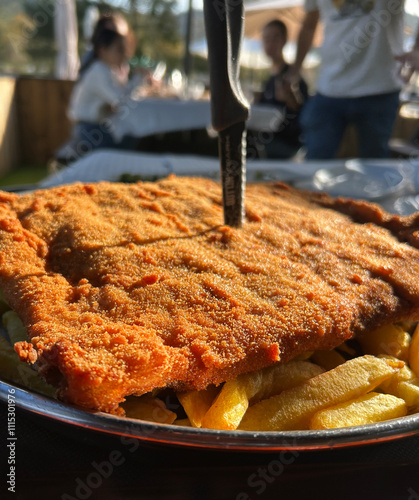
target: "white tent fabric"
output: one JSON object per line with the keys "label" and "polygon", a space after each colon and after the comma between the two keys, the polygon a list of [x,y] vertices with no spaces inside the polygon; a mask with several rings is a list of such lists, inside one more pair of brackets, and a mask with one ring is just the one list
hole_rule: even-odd
{"label": "white tent fabric", "polygon": [[90,41],[92,37],[94,30],[96,24],[99,19],[100,15],[99,9],[95,6],[91,6],[86,9],[85,15],[83,21],[83,36],[86,41]]}
{"label": "white tent fabric", "polygon": [[55,7],[54,25],[55,31],[55,37],[57,49],[56,70],[56,78],[64,80],[76,80],[80,63],[78,53],[78,32],[75,0],[56,0]]}
{"label": "white tent fabric", "polygon": [[[263,69],[271,67],[271,62],[268,57],[264,54],[262,45],[260,40],[256,39],[243,38],[240,56],[240,65],[247,68],[254,69]],[[204,58],[207,58],[208,51],[207,50],[207,43],[205,37],[192,43],[190,47],[191,53],[198,55]]]}
{"label": "white tent fabric", "polygon": [[260,11],[261,10],[276,9],[280,8],[280,9],[293,7],[298,6],[304,6],[304,0],[256,0],[256,1],[245,3],[245,11],[248,12]]}
{"label": "white tent fabric", "polygon": [[[304,0],[255,0],[245,4],[245,23],[244,32],[246,37],[252,38],[256,38],[260,37],[261,32],[266,23],[274,19],[278,18],[286,23],[288,30],[288,38],[290,42],[295,42],[298,36],[303,18],[305,14],[304,7]],[[318,28],[315,35],[314,42],[314,46],[320,46],[322,39],[322,29]]]}

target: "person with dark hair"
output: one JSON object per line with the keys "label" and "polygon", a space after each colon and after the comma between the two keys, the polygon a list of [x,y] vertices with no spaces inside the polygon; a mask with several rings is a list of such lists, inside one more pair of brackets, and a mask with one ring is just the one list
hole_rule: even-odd
{"label": "person with dark hair", "polygon": [[[299,125],[299,115],[303,105],[308,97],[308,88],[304,80],[300,77],[297,83],[292,85],[285,81],[283,77],[290,67],[284,60],[283,49],[287,41],[288,31],[285,23],[280,20],[276,19],[266,24],[262,33],[262,40],[265,53],[272,60],[271,75],[265,83],[258,103],[270,105],[278,107],[283,114],[283,120],[278,130],[273,131],[261,140],[258,134],[249,140],[254,141],[256,148],[259,152],[259,156],[265,156],[269,158],[280,158],[285,159],[294,156],[301,147],[301,131]],[[249,144],[250,150],[253,144]]]}
{"label": "person with dark hair", "polygon": [[134,146],[132,138],[127,138],[117,143],[109,130],[107,119],[115,112],[125,96],[131,92],[135,85],[139,85],[139,81],[134,78],[128,83],[128,74],[122,77],[120,69],[127,61],[127,42],[125,37],[114,30],[102,29],[94,38],[93,52],[94,56],[93,61],[85,71],[82,77],[76,85],[73,91],[70,102],[69,116],[75,124],[73,136],[73,141],[80,152],[79,156],[96,148],[130,148]]}
{"label": "person with dark hair", "polygon": [[[105,30],[110,30],[122,35],[125,39],[127,60],[133,56],[135,51],[135,39],[132,31],[126,20],[121,14],[115,12],[101,15],[98,20],[93,31],[91,39],[91,46],[82,59],[79,74],[79,80],[95,59],[95,53],[94,48],[101,36],[101,33]],[[123,79],[129,72],[129,65],[126,60],[119,70]]]}

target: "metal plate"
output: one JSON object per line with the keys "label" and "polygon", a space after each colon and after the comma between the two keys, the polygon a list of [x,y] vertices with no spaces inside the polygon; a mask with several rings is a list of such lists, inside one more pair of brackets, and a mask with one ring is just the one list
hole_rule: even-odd
{"label": "metal plate", "polygon": [[[93,430],[110,435],[132,437],[145,442],[194,448],[224,450],[238,450],[252,452],[265,452],[289,449],[302,450],[317,450],[359,446],[395,440],[419,434],[419,413],[401,418],[379,423],[333,430],[272,432],[226,431],[193,428],[153,423],[86,410],[48,398],[0,380],[0,400],[7,403],[10,391],[14,391],[14,403],[16,407],[71,426]],[[305,177],[310,172],[318,172],[318,165],[314,163],[306,166],[300,165],[300,176]],[[387,186],[392,192],[400,187],[398,180],[404,185],[396,171],[396,176],[389,176],[390,182]],[[330,166],[330,171],[337,173],[344,167],[335,164]],[[403,164],[403,174],[407,165]]]}
{"label": "metal plate", "polygon": [[7,402],[12,394],[14,406],[33,412],[46,418],[83,428],[117,436],[124,436],[151,443],[206,449],[227,450],[237,450],[251,452],[260,451],[265,452],[289,449],[302,450],[314,450],[352,447],[389,441],[419,434],[419,414],[412,415],[375,424],[338,429],[315,431],[255,432],[245,431],[223,431],[207,429],[201,429],[154,423],[85,410],[36,394],[0,380],[0,400]]}

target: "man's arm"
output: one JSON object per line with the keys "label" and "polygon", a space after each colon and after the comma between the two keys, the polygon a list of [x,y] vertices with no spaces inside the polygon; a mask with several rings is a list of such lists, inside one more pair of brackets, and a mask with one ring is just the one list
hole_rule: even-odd
{"label": "man's arm", "polygon": [[294,83],[299,80],[299,74],[304,60],[312,45],[314,36],[319,20],[319,11],[317,10],[307,11],[298,37],[296,60],[285,76],[289,82]]}

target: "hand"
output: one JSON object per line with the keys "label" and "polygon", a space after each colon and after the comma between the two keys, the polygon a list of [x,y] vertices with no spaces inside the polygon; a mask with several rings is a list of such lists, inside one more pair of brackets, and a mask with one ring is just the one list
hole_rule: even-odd
{"label": "hand", "polygon": [[294,65],[293,65],[289,67],[289,68],[283,75],[282,77],[283,81],[288,83],[289,85],[294,86],[299,83],[300,77],[300,68],[299,68]]}
{"label": "hand", "polygon": [[275,98],[277,101],[284,102],[286,103],[291,97],[292,95],[291,86],[288,82],[281,78],[277,78],[275,81]]}
{"label": "hand", "polygon": [[299,87],[298,83],[291,84],[282,78],[275,80],[275,97],[277,101],[284,102],[289,109],[297,111],[301,107],[302,103],[302,98]]}
{"label": "hand", "polygon": [[136,74],[140,76],[141,76],[143,85],[149,87],[153,89],[159,89],[162,85],[162,81],[154,78],[153,76],[153,72],[145,68],[140,67],[136,69]]}
{"label": "hand", "polygon": [[401,76],[404,82],[407,84],[415,71],[419,71],[419,48],[414,48],[412,51],[404,53],[398,56],[396,56],[396,60],[400,61],[402,63],[402,67],[400,71]]}
{"label": "hand", "polygon": [[300,91],[300,67],[294,64],[288,69],[282,77],[282,82],[283,92],[285,97],[287,97],[282,100],[285,101],[288,108],[292,110],[296,111],[302,106],[303,102],[303,98]]}

